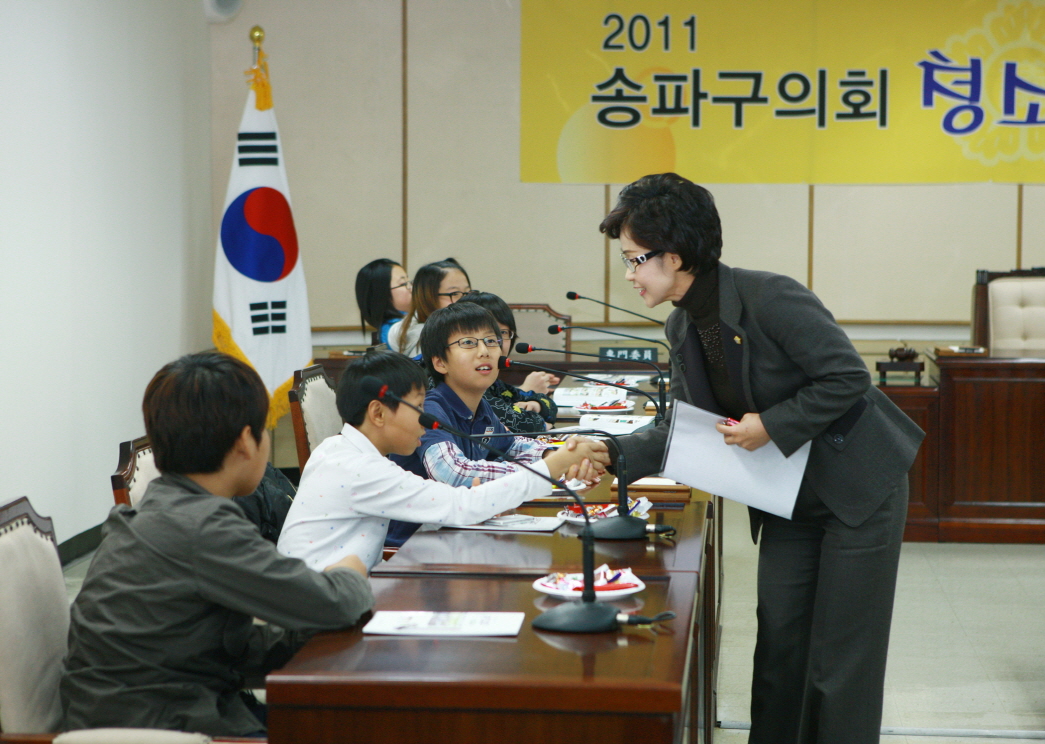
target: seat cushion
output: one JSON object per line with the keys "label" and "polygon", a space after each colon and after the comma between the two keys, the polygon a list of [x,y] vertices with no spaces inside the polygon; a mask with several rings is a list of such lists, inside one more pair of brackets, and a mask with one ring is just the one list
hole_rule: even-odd
{"label": "seat cushion", "polygon": [[1019,358],[1045,358],[1045,277],[1012,277],[996,279],[988,285],[989,311],[990,355],[996,357]]}

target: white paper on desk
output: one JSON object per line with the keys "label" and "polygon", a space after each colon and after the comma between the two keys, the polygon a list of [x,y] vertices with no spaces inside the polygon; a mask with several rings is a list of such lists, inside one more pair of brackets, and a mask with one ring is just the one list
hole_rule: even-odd
{"label": "white paper on desk", "polygon": [[420,611],[377,611],[363,629],[363,634],[458,637],[501,636],[517,636],[526,615],[522,612],[442,612]]}
{"label": "white paper on desk", "polygon": [[662,475],[698,489],[736,501],[788,519],[792,514],[812,443],[807,442],[789,457],[785,457],[775,443],[771,442],[754,451],[748,451],[736,445],[727,445],[715,426],[723,420],[722,416],[680,401],[674,413]]}
{"label": "white paper on desk", "polygon": [[444,525],[444,529],[458,529],[492,531],[529,532],[553,532],[563,524],[565,519],[557,517],[531,517],[529,521],[523,521],[500,525],[486,522],[466,526]]}

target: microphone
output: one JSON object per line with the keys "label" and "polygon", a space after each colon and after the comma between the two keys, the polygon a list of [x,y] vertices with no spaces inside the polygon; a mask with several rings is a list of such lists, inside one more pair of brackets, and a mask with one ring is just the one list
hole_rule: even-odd
{"label": "microphone", "polygon": [[[565,603],[543,613],[531,622],[535,628],[557,632],[598,633],[618,630],[622,622],[628,622],[611,606],[596,602],[594,586],[594,540],[585,503],[575,491],[524,463],[516,462],[515,464],[565,490],[579,506],[585,519],[585,525],[582,531],[582,572],[584,584],[581,600]],[[440,428],[456,436],[467,436],[440,422],[429,414],[398,396],[376,377],[366,375],[360,382],[360,387],[365,394],[384,403],[393,402],[403,405],[428,417],[431,428]],[[479,444],[500,457],[507,457],[505,453],[479,440]]]}
{"label": "microphone", "polygon": [[[667,408],[666,403],[666,388],[664,371],[659,368],[655,363],[642,360],[629,360],[652,367],[657,373],[656,379],[657,383],[660,411],[666,412]],[[540,351],[566,353],[560,350],[547,349],[539,348],[523,342],[516,343],[515,350],[521,354],[525,354],[535,351]],[[601,355],[571,351],[570,354],[581,356],[592,357],[601,360]]]}
{"label": "microphone", "polygon": [[577,329],[581,330],[585,330],[637,340],[649,343],[650,342],[658,344],[664,347],[670,355],[670,346],[666,343],[656,339],[651,339],[607,330],[600,328],[577,326],[564,326],[553,324],[548,327],[548,334],[555,335],[567,330]]}
{"label": "microphone", "polygon": [[594,298],[583,296],[575,292],[570,291],[566,293],[567,299],[572,300],[583,299],[595,302],[610,308],[618,310],[655,323],[662,326],[666,324],[664,322],[638,313],[633,311],[610,304]]}
{"label": "microphone", "polygon": [[575,373],[543,367],[529,363],[517,362],[503,356],[498,359],[498,369],[508,369],[515,365],[530,368],[555,374],[563,374],[578,379],[620,389],[646,397],[653,403],[656,413],[654,419],[654,423],[660,423],[664,417],[664,413],[654,398],[648,393],[639,389],[622,385],[614,384]]}

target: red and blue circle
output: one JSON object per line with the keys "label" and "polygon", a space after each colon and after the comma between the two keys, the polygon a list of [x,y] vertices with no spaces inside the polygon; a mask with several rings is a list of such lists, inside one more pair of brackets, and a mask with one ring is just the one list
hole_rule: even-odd
{"label": "red and blue circle", "polygon": [[221,227],[221,243],[227,259],[238,272],[256,281],[275,282],[283,279],[294,269],[298,258],[298,243],[290,205],[282,193],[270,187],[258,187],[242,193],[228,207],[223,217]]}

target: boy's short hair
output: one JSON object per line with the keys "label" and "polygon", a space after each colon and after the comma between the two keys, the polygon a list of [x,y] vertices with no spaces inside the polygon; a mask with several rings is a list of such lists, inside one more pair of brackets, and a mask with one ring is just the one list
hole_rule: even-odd
{"label": "boy's short hair", "polygon": [[622,189],[615,207],[600,224],[599,230],[615,240],[625,233],[637,244],[649,250],[659,250],[677,254],[682,260],[681,269],[694,274],[703,274],[715,268],[719,261],[722,246],[721,223],[713,197],[708,190],[674,173],[646,175]]}
{"label": "boy's short hair", "polygon": [[485,308],[470,302],[466,303],[459,302],[437,310],[430,315],[421,332],[419,340],[419,346],[428,374],[438,383],[444,381],[444,376],[433,367],[432,361],[434,357],[444,358],[450,336],[461,333],[490,334],[499,338],[499,330],[496,318]]}
{"label": "boy's short hair", "polygon": [[261,442],[269,406],[269,395],[257,372],[244,362],[220,352],[202,352],[184,356],[164,366],[147,385],[142,405],[146,433],[152,448],[156,466],[162,472],[185,474],[217,472],[245,426],[249,426],[256,441]]}
{"label": "boy's short hair", "polygon": [[[401,398],[416,389],[425,390],[426,384],[424,372],[414,360],[395,351],[367,351],[364,356],[348,365],[339,381],[336,394],[337,409],[343,421],[355,427],[359,426],[364,422],[368,405],[375,398],[361,390],[360,381],[367,376],[373,376],[389,387],[389,391]],[[398,402],[386,401],[385,404],[394,412],[398,407]]]}
{"label": "boy's short hair", "polygon": [[473,290],[462,296],[458,303],[467,302],[475,304],[485,308],[492,314],[498,323],[504,325],[515,335],[517,331],[515,317],[509,305],[500,297],[491,293]]}

